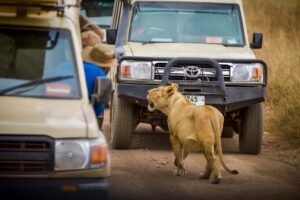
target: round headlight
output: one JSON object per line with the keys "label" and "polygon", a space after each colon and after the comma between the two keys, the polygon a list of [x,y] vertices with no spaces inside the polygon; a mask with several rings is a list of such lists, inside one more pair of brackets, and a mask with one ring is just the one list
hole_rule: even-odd
{"label": "round headlight", "polygon": [[234,67],[233,66],[232,75],[232,80],[233,82],[244,81],[248,81],[251,77],[251,75],[247,65],[238,65]]}
{"label": "round headlight", "polygon": [[79,169],[86,168],[88,163],[89,157],[89,145],[87,142],[69,141],[61,141],[56,143],[55,160],[55,166],[56,170],[60,170]]}
{"label": "round headlight", "polygon": [[147,63],[137,63],[133,66],[132,71],[133,78],[140,79],[151,79],[152,74],[151,65]]}

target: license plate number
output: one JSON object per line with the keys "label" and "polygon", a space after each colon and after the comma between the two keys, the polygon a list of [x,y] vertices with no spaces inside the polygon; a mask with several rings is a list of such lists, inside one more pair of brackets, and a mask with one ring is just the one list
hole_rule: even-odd
{"label": "license plate number", "polygon": [[205,96],[196,96],[188,95],[186,96],[188,100],[189,99],[194,105],[205,105]]}

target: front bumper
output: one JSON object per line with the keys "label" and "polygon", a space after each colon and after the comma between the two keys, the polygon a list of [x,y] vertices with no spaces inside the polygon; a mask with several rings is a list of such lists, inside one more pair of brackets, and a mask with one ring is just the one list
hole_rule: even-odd
{"label": "front bumper", "polygon": [[[205,96],[205,104],[212,105],[224,112],[229,112],[240,109],[265,100],[265,87],[240,87],[236,86],[232,87],[225,87],[226,93],[226,98],[221,98],[216,94],[210,94],[198,92],[185,92],[191,90],[187,87],[181,86],[180,91],[185,95],[198,95]],[[118,97],[125,99],[133,103],[135,103],[146,108],[148,103],[147,98],[147,91],[158,86],[159,85],[134,84],[120,83],[116,85],[116,89]],[[198,89],[201,90],[201,88]]]}
{"label": "front bumper", "polygon": [[[118,97],[123,98],[145,107],[147,106],[147,92],[148,90],[158,86],[158,84],[163,85],[167,85],[171,83],[169,79],[172,67],[181,63],[187,63],[191,65],[203,64],[208,65],[215,69],[217,81],[185,81],[187,80],[179,81],[173,81],[179,84],[180,88],[179,89],[182,94],[186,95],[205,96],[205,104],[212,105],[218,108],[223,113],[237,110],[265,100],[265,88],[267,84],[267,66],[262,60],[255,60],[235,59],[237,60],[220,59],[216,60],[207,58],[188,58],[180,57],[171,59],[163,58],[153,58],[129,56],[120,58],[120,63],[124,60],[133,60],[146,61],[167,60],[168,62],[164,68],[164,73],[160,83],[154,84],[141,83],[137,82],[135,83],[123,82],[119,79],[116,85],[116,89]],[[228,84],[226,85],[221,67],[219,64],[220,62],[241,63],[259,63],[263,65],[264,69],[263,79],[264,83],[260,85],[236,85]],[[118,70],[120,70],[119,66]]]}
{"label": "front bumper", "polygon": [[59,199],[90,199],[88,200],[97,199],[108,199],[108,181],[104,178],[0,178],[0,199],[6,200],[7,199]]}

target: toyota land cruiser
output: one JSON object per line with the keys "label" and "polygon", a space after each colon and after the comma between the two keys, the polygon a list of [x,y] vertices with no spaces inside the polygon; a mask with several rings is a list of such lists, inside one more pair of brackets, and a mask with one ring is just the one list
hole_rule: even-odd
{"label": "toyota land cruiser", "polygon": [[225,126],[223,134],[232,135],[234,130],[239,136],[239,148],[241,153],[258,154],[261,149],[263,130],[263,102],[265,98],[265,90],[267,82],[267,65],[261,60],[256,59],[252,49],[258,49],[262,47],[262,41],[263,37],[261,33],[254,33],[252,43],[248,42],[244,13],[241,0],[131,0],[116,0],[113,15],[113,26],[107,30],[107,43],[115,44],[116,56],[120,64],[111,75],[115,88],[112,100],[111,119],[111,128],[112,146],[119,149],[130,148],[132,132],[138,123],[142,122],[151,124],[153,128],[158,125],[167,130],[166,117],[158,111],[154,114],[147,111],[147,103],[146,94],[149,89],[172,82],[179,83],[180,91],[190,99],[196,105],[210,104],[218,108],[225,115]]}
{"label": "toyota land cruiser", "polygon": [[[91,199],[107,198],[108,184],[106,178],[110,172],[109,157],[107,143],[103,134],[99,129],[97,120],[88,96],[81,54],[81,42],[79,26],[79,1],[69,0],[62,1],[58,0],[0,0],[0,199],[8,199],[37,197],[53,199],[71,197],[69,198],[87,197]],[[94,95],[93,101],[106,102],[105,96],[110,96],[110,92],[102,85],[109,84],[110,80],[99,78],[96,85],[97,91]]]}

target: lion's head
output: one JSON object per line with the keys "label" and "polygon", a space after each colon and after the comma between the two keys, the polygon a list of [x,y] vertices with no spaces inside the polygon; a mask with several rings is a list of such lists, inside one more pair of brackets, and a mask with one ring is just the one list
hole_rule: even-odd
{"label": "lion's head", "polygon": [[148,104],[148,110],[152,112],[157,109],[167,115],[169,109],[168,104],[168,98],[176,91],[178,91],[178,84],[172,83],[172,85],[168,86],[163,86],[156,88],[148,90],[148,96],[147,94]]}

